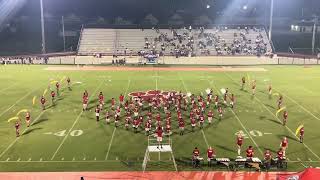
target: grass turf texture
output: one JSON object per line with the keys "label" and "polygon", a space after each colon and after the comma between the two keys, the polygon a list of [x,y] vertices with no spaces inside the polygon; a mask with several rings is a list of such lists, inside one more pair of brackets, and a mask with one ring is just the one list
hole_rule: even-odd
{"label": "grass turf texture", "polygon": [[[246,156],[244,150],[250,145],[254,146],[256,156],[263,158],[261,152],[270,147],[274,156],[284,135],[290,139],[286,154],[289,159],[288,170],[293,171],[301,170],[306,166],[320,166],[320,143],[318,143],[320,122],[320,108],[317,100],[320,87],[317,82],[320,76],[320,67],[303,68],[302,66],[262,66],[269,71],[263,72],[177,72],[155,71],[151,72],[137,71],[120,72],[116,71],[49,71],[43,70],[48,66],[32,66],[10,65],[0,67],[0,92],[1,96],[0,107],[0,171],[100,171],[123,170],[140,170],[147,144],[147,139],[143,132],[134,134],[132,128],[127,132],[123,126],[123,118],[119,128],[115,129],[114,124],[107,125],[104,119],[97,124],[95,120],[94,109],[97,103],[97,95],[99,91],[103,91],[109,107],[111,97],[118,99],[119,94],[137,91],[157,90],[173,90],[198,94],[208,88],[213,88],[215,93],[222,88],[228,87],[230,91],[236,95],[237,100],[234,112],[227,108],[222,121],[214,119],[214,123],[209,127],[206,120],[203,132],[197,127],[195,132],[190,132],[189,118],[185,117],[186,127],[185,135],[179,137],[176,120],[176,113],[173,113],[173,150],[179,170],[191,170],[192,166],[185,163],[190,159],[193,148],[197,146],[201,152],[201,156],[205,157],[208,144],[214,148],[218,157],[236,158],[235,132],[241,130],[249,136],[244,141],[242,156]],[[72,86],[72,92],[66,88],[62,90],[63,94],[58,99],[55,106],[50,107],[45,111],[40,110],[39,97],[47,87],[50,79],[60,79],[64,76],[69,76],[73,82],[79,81],[83,83]],[[274,90],[284,95],[284,103],[289,113],[287,127],[282,126],[275,117],[277,106],[277,96],[270,99],[267,93],[267,86],[269,82],[273,85]],[[24,122],[20,132],[24,132],[20,138],[15,137],[14,124],[6,121],[22,109],[30,109],[34,123],[29,129]],[[174,170],[173,162],[169,160],[170,154],[161,153],[161,162],[157,162],[158,154],[151,154],[152,162],[148,163],[147,170]],[[251,97],[251,91],[240,91],[240,79],[248,74],[251,79],[257,79],[257,92],[255,97]],[[299,143],[292,133],[302,122],[305,126],[305,145]],[[91,96],[89,103],[90,111],[81,113],[82,109],[81,97],[86,88]],[[36,105],[32,105],[33,96],[37,96]],[[46,97],[50,104],[49,92]],[[204,166],[202,170],[210,170]],[[262,132],[261,137],[257,131]]]}

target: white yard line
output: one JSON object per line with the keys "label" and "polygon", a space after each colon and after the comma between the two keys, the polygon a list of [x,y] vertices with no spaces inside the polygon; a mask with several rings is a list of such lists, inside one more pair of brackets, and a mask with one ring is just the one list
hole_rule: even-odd
{"label": "white yard line", "polygon": [[[180,79],[181,83],[182,81],[183,86],[186,91],[187,94],[188,90],[183,79],[178,72],[178,75]],[[209,146],[207,139],[203,130],[204,129],[201,129],[202,135],[207,146],[208,148]]]}
{"label": "white yard line", "polygon": [[105,159],[106,161],[108,158],[109,154],[112,144],[114,136],[115,133],[117,128],[115,126],[112,134],[111,139],[109,143],[108,149]]}
{"label": "white yard line", "polygon": [[[80,113],[75,120],[71,127],[67,133],[64,137],[60,144],[54,153],[51,158],[51,160],[53,160],[58,152],[59,151],[66,140],[70,133],[73,129],[79,120],[84,111],[81,111]],[[96,93],[100,87],[101,87],[104,82],[103,79],[102,81],[98,87],[96,88],[92,94],[89,99],[91,99],[95,94],[96,96]]]}
{"label": "white yard line", "polygon": [[0,94],[1,93],[7,90],[8,89],[9,89],[17,84],[13,84],[9,86],[0,90]]}
{"label": "white yard line", "polygon": [[[257,96],[256,95],[254,99],[256,99],[269,113],[273,116],[274,116],[281,124],[282,122],[275,114],[270,111],[270,109],[265,106]],[[312,154],[320,160],[320,158],[315,152],[314,154],[314,150],[313,152],[312,149],[308,147],[305,143],[302,143]],[[285,126],[288,131],[290,131],[290,132],[293,136],[297,138],[295,135],[295,133],[287,126]],[[229,79],[235,82],[233,79],[233,78],[228,75],[226,75],[230,78]]]}
{"label": "white yard line", "polygon": [[[112,134],[111,139],[109,143],[107,154],[106,153],[105,160],[109,159],[108,158],[109,154],[111,148],[115,133],[117,128],[115,126]],[[131,79],[128,79],[128,82],[126,90],[124,94],[124,96],[125,98],[127,94],[131,83]]]}
{"label": "white yard line", "polygon": [[[6,149],[0,154],[0,158],[2,158],[3,155],[20,139],[20,137],[19,137],[15,139],[12,143],[8,145]],[[38,121],[41,116],[45,111],[42,111],[33,122],[32,122],[30,127],[25,129],[21,134],[22,135],[31,127],[32,127],[33,124]]]}
{"label": "white yard line", "polygon": [[[246,133],[254,144],[258,149],[262,156],[264,156],[264,154],[260,147],[252,137],[249,132],[240,119],[236,114],[233,109],[232,110],[229,106],[229,108],[235,117],[238,121],[241,126]],[[208,82],[210,86],[211,86],[218,92],[219,92],[220,95],[222,93],[207,79]]]}

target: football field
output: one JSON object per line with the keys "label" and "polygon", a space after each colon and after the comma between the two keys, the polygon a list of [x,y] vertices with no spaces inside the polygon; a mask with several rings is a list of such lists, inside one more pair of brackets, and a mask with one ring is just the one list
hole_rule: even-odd
{"label": "football field", "polygon": [[[286,153],[288,162],[288,171],[297,171],[309,166],[320,167],[320,145],[319,141],[320,133],[320,109],[319,105],[320,77],[320,66],[307,67],[299,66],[261,66],[253,68],[262,68],[266,71],[250,71],[250,66],[238,67],[239,69],[249,67],[247,71],[207,71],[208,66],[202,70],[188,71],[179,70],[165,71],[161,69],[171,67],[156,67],[151,70],[119,71],[119,68],[104,71],[62,70],[47,70],[54,66],[41,65],[0,65],[0,171],[129,171],[140,171],[147,146],[147,137],[142,129],[136,134],[130,127],[128,131],[124,127],[124,117],[121,118],[121,124],[117,129],[113,123],[107,124],[104,120],[104,109],[101,122],[96,122],[94,110],[98,102],[98,94],[101,90],[105,96],[106,104],[105,109],[109,110],[112,96],[117,100],[121,92],[128,99],[128,94],[135,92],[146,92],[152,90],[189,92],[196,95],[205,94],[208,88],[221,97],[221,89],[228,88],[236,97],[236,104],[234,109],[224,107],[225,114],[220,121],[217,117],[217,112],[214,108],[215,118],[210,126],[206,120],[203,130],[198,127],[192,133],[189,118],[189,111],[183,113],[186,124],[185,134],[180,137],[176,114],[172,109],[173,118],[172,123],[173,134],[171,135],[173,152],[177,165],[178,170],[192,170],[190,163],[191,155],[194,147],[199,147],[202,157],[205,157],[208,146],[212,146],[218,157],[236,158],[237,154],[236,135],[240,130],[245,136],[244,143],[241,155],[245,157],[245,150],[249,145],[253,146],[257,157],[263,160],[263,154],[266,149],[271,149],[274,157],[278,151],[281,140],[285,135],[289,140],[289,146]],[[152,154],[146,170],[175,170],[170,153]],[[54,106],[51,106],[50,93],[46,93],[47,103],[48,108],[44,111],[40,107],[40,97],[48,86],[54,80],[62,82],[61,92]],[[7,122],[11,117],[15,117],[19,111],[25,109],[31,110],[32,124],[28,129],[24,121],[24,114],[20,114],[22,121],[20,138],[16,138],[15,133],[14,122]],[[278,94],[284,95],[284,105],[289,114],[287,126],[282,126],[282,112],[276,117]],[[241,80],[243,76],[257,82],[257,91],[255,96],[251,96],[251,90],[249,86],[241,90]],[[89,92],[89,111],[82,112],[82,95],[85,89]],[[295,134],[297,127],[303,123],[305,130],[305,136],[304,143],[300,143]],[[267,91],[268,84],[272,84],[274,95],[270,98]],[[66,86],[65,77],[70,77],[72,84],[71,91]],[[201,170],[212,170],[204,166]]]}

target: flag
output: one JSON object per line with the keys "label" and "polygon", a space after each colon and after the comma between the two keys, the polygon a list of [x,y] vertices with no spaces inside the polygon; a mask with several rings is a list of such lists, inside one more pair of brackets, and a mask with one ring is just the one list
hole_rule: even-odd
{"label": "flag", "polygon": [[43,93],[43,96],[45,96],[48,90],[49,89],[45,89]]}
{"label": "flag", "polygon": [[21,113],[24,112],[28,112],[28,109],[23,109],[19,111],[16,116],[17,116]]}
{"label": "flag", "polygon": [[296,130],[295,134],[297,137],[301,129],[302,128],[305,126],[302,124],[301,125],[300,124]]}
{"label": "flag", "polygon": [[276,113],[277,118],[278,116],[278,114],[282,111],[286,109],[285,105],[284,107],[280,108]]}
{"label": "flag", "polygon": [[8,118],[8,122],[15,121],[13,120],[18,120],[20,118],[18,117],[13,117],[9,119]]}
{"label": "flag", "polygon": [[36,96],[34,96],[32,102],[33,105],[35,105],[36,100]]}

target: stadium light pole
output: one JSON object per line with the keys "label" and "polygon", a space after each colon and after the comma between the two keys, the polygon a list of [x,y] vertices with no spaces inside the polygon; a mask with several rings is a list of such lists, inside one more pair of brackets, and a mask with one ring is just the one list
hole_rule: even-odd
{"label": "stadium light pole", "polygon": [[312,54],[316,53],[315,52],[315,39],[317,26],[318,18],[318,16],[314,16],[314,22],[313,29],[312,44]]}
{"label": "stadium light pole", "polygon": [[62,30],[63,42],[64,52],[66,49],[66,45],[65,32],[64,20],[64,16],[63,15],[61,20],[62,26]]}
{"label": "stadium light pole", "polygon": [[40,0],[41,17],[41,25],[42,41],[42,54],[45,54],[46,52],[46,45],[45,36],[45,32],[44,28],[45,28],[44,22],[44,18],[43,5],[43,0]]}
{"label": "stadium light pole", "polygon": [[270,41],[272,40],[272,33],[273,19],[273,14],[274,4],[274,0],[271,0],[270,14],[269,27],[269,32],[268,36]]}

